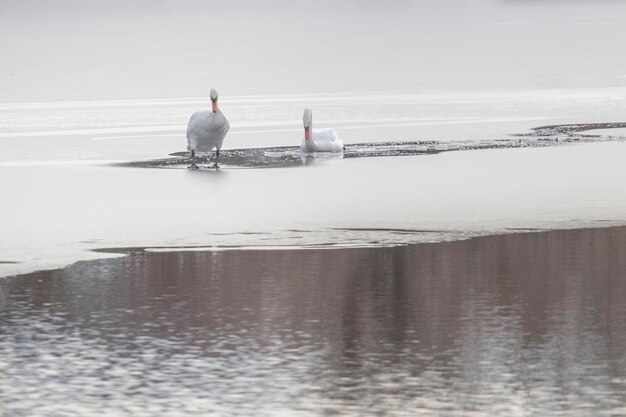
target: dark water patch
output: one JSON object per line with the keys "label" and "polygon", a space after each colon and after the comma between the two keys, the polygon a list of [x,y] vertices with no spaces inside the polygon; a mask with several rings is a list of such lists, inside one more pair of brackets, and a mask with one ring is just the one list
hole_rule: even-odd
{"label": "dark water patch", "polygon": [[[447,151],[458,150],[484,149],[525,146],[517,140],[509,141],[490,141],[486,143],[464,143],[419,141],[368,143],[346,145],[345,150],[339,153],[321,153],[309,154],[301,152],[298,147],[280,147],[221,150],[219,162],[221,168],[282,168],[303,166],[324,160],[402,156],[409,156],[435,154]],[[142,161],[113,164],[117,166],[152,168],[187,168],[190,164],[188,152],[177,152],[170,155],[175,157],[156,160]],[[196,154],[196,163],[200,166],[200,170],[214,170],[215,154]]]}
{"label": "dark water patch", "polygon": [[61,270],[36,273],[0,280],[0,404],[5,415],[49,416],[122,415],[369,415],[388,416],[441,415],[621,415],[626,399],[626,228],[542,232],[483,237],[460,241],[387,248],[148,253],[142,251],[122,258],[82,262]]}
{"label": "dark water patch", "polygon": [[[542,136],[569,135],[589,130],[603,129],[624,128],[626,127],[626,122],[612,122],[608,123],[587,123],[575,124],[553,125],[537,127],[532,129],[535,135]],[[587,137],[601,137],[601,135],[587,135]]]}

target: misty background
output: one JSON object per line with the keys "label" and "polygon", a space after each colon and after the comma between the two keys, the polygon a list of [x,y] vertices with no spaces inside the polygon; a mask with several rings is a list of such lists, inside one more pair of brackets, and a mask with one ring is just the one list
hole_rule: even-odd
{"label": "misty background", "polygon": [[12,102],[187,97],[207,96],[210,86],[218,87],[222,95],[328,93],[359,91],[407,91],[465,89],[558,88],[617,87],[626,85],[625,27],[626,4],[618,1],[589,2],[575,1],[510,1],[494,0],[460,1],[399,0],[387,2],[371,1],[199,1],[112,1],[45,0],[1,1],[0,6],[0,102]]}

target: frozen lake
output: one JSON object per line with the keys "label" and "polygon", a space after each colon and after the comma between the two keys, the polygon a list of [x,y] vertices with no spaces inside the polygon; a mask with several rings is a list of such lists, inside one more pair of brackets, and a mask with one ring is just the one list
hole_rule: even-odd
{"label": "frozen lake", "polygon": [[[402,157],[345,159],[313,157],[304,166],[285,169],[237,169],[227,165],[216,171],[159,170],[123,167],[118,163],[163,158],[186,147],[184,131],[188,114],[205,103],[205,99],[168,99],[4,104],[0,120],[0,182],[8,198],[2,208],[0,244],[0,274],[6,275],[66,265],[77,260],[107,256],[92,249],[131,247],[210,247],[217,248],[328,245],[345,246],[391,245],[455,239],[514,230],[623,224],[626,217],[626,195],[622,186],[626,171],[620,161],[626,145],[622,142],[571,144],[550,148],[495,149]],[[626,105],[626,89],[575,89],[564,91],[530,91],[394,92],[223,98],[222,107],[231,120],[232,130],[225,142],[225,149],[252,147],[298,145],[301,139],[301,110],[305,105],[316,106],[317,127],[335,127],[347,144],[380,142],[385,140],[475,143],[497,140],[528,141],[510,134],[527,133],[534,126],[585,121],[617,121]],[[603,105],[589,108],[590,102]]]}
{"label": "frozen lake", "polygon": [[[6,58],[0,72],[0,182],[5,195],[0,211],[0,275],[4,276],[106,255],[91,249],[138,246],[204,246],[223,247],[312,244],[368,245],[457,238],[518,228],[573,227],[590,224],[620,224],[624,221],[620,143],[387,158],[319,161],[297,169],[254,171],[223,169],[218,173],[131,169],[114,164],[165,158],[185,149],[184,128],[191,112],[207,106],[210,87],[220,90],[220,103],[232,125],[225,149],[297,146],[302,136],[301,120],[303,107],[313,107],[316,127],[334,127],[348,144],[395,141],[494,141],[543,125],[618,122],[626,120],[626,55],[614,51],[615,40],[626,36],[622,18],[626,7],[619,2],[569,4],[486,0],[473,2],[412,0],[381,4],[373,1],[317,2],[314,8],[304,2],[201,1],[161,2],[111,2],[26,0],[0,3],[0,52]],[[412,233],[391,233],[387,229],[408,229]]]}
{"label": "frozen lake", "polygon": [[[176,1],[25,0],[0,4],[0,189],[0,417],[38,416],[325,415],[596,415],[624,415],[625,362],[623,228],[626,223],[626,57],[618,41],[626,38],[626,4],[619,2],[540,2],[505,0],[316,1],[188,0]],[[185,128],[191,112],[208,107],[211,86],[220,91],[220,107],[231,120],[221,169],[184,170]],[[335,128],[347,143],[343,155],[303,157],[293,149],[302,139],[302,110],[313,108],[315,128]]]}

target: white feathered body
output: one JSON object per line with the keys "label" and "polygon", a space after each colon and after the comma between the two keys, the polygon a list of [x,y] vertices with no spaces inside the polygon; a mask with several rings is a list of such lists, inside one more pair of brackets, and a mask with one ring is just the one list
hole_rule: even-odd
{"label": "white feathered body", "polygon": [[193,113],[189,121],[186,134],[188,142],[187,151],[193,150],[197,152],[210,152],[214,149],[220,150],[224,139],[229,129],[230,125],[226,117],[219,108],[215,113],[210,110],[204,110]]}
{"label": "white feathered body", "polygon": [[300,147],[303,152],[342,152],[344,147],[343,141],[333,129],[313,129],[312,134],[309,140],[303,139]]}

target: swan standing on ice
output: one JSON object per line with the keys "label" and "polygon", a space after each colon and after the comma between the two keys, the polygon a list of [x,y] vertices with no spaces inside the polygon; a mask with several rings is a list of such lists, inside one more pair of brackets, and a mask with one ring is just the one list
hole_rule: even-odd
{"label": "swan standing on ice", "polygon": [[312,109],[306,108],[303,115],[303,121],[305,132],[304,138],[300,147],[303,152],[342,152],[344,149],[343,141],[333,129],[312,129]]}
{"label": "swan standing on ice", "polygon": [[210,152],[216,148],[216,157],[215,166],[217,169],[220,150],[224,139],[229,129],[230,125],[226,117],[218,107],[218,92],[212,87],[210,94],[212,105],[212,110],[204,110],[193,113],[189,121],[186,134],[188,142],[187,150],[190,151],[191,163],[190,168],[198,169],[198,167],[195,163],[195,152]]}

